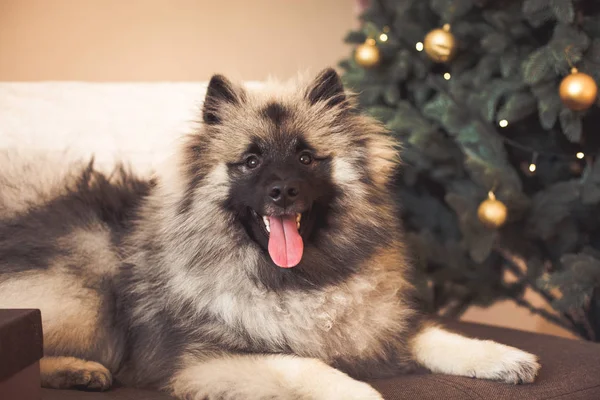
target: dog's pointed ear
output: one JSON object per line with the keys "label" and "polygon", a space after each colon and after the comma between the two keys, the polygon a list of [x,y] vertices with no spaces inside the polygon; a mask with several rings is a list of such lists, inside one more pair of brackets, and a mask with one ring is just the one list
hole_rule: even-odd
{"label": "dog's pointed ear", "polygon": [[343,83],[337,72],[332,68],[326,68],[318,74],[318,75],[309,86],[306,95],[307,100],[312,104],[315,104],[319,102],[326,102],[327,106],[330,108],[340,104],[347,104],[346,100],[347,98],[344,89]]}
{"label": "dog's pointed ear", "polygon": [[212,77],[208,85],[203,107],[202,114],[204,123],[211,125],[215,125],[221,123],[220,110],[224,104],[239,105],[244,101],[245,93],[241,87],[237,87],[223,75],[215,74]]}

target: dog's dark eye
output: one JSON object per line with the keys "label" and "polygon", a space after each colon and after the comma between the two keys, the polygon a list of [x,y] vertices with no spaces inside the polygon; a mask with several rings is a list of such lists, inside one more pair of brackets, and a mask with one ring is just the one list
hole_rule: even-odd
{"label": "dog's dark eye", "polygon": [[248,157],[247,157],[245,162],[247,167],[251,169],[253,169],[259,166],[260,162],[260,160],[257,156],[253,155],[252,155]]}
{"label": "dog's dark eye", "polygon": [[307,165],[311,164],[313,160],[311,155],[306,153],[305,153],[301,155],[300,156],[299,160],[302,164]]}

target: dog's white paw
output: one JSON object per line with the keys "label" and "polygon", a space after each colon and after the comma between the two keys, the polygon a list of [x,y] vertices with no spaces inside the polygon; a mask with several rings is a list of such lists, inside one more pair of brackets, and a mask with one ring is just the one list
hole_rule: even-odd
{"label": "dog's white paw", "polygon": [[310,398],[313,400],[383,400],[382,395],[367,383],[355,380],[345,375],[343,379],[336,378],[329,381],[330,386],[326,388],[322,388],[315,390],[315,392]]}
{"label": "dog's white paw", "polygon": [[501,381],[509,383],[529,383],[533,382],[540,368],[538,361],[536,356],[512,347],[488,340],[480,340],[465,337],[434,326],[424,330],[417,335],[413,343],[413,351],[417,361],[434,372],[446,374]]}
{"label": "dog's white paw", "polygon": [[344,373],[329,366],[317,360],[313,360],[313,365],[310,373],[311,377],[303,376],[307,383],[302,385],[302,398],[308,398],[312,400],[383,400],[382,395],[368,384],[354,379]]}
{"label": "dog's white paw", "polygon": [[530,383],[534,381],[541,367],[536,356],[518,349],[491,341],[483,341],[482,346],[484,352],[479,358],[473,367],[472,376],[478,378],[496,380],[514,384],[526,383]]}
{"label": "dog's white paw", "polygon": [[281,355],[251,355],[239,356],[233,355],[207,360],[194,360],[186,367],[181,369],[173,376],[167,389],[177,398],[194,400],[209,399],[238,400],[286,400],[291,399],[314,400],[383,400],[382,396],[368,384],[356,380],[320,360],[280,354]]}
{"label": "dog's white paw", "polygon": [[332,396],[327,397],[327,399],[344,400],[383,400],[382,395],[372,387],[366,383],[357,381],[351,383],[349,382],[345,387],[334,394],[332,392]]}

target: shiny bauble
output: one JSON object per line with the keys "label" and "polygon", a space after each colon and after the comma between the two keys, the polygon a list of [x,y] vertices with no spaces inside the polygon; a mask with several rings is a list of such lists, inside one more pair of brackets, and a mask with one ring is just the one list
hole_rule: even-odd
{"label": "shiny bauble", "polygon": [[354,58],[357,63],[364,68],[371,68],[376,66],[380,64],[381,60],[381,55],[379,50],[374,39],[367,39],[364,44],[358,46],[356,49]]}
{"label": "shiny bauble", "polygon": [[424,39],[424,50],[430,59],[437,63],[445,63],[451,61],[457,53],[457,43],[455,37],[450,31],[450,25],[446,24],[443,28],[434,29],[427,34]]}
{"label": "shiny bauble", "polygon": [[508,213],[506,205],[500,201],[495,198],[492,193],[489,198],[485,200],[479,205],[478,210],[478,216],[479,220],[483,223],[483,225],[489,228],[495,229],[499,228],[504,225],[507,219]]}
{"label": "shiny bauble", "polygon": [[598,89],[597,85],[593,78],[589,75],[584,73],[578,72],[577,69],[573,68],[570,74],[562,80],[559,89],[559,95],[564,105],[570,109],[576,111],[581,111],[586,110],[592,106],[597,99]]}

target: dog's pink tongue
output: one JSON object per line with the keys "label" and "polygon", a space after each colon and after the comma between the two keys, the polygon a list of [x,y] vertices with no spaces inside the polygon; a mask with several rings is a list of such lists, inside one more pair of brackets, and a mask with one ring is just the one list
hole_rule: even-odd
{"label": "dog's pink tongue", "polygon": [[276,217],[269,217],[270,229],[270,234],[268,246],[269,253],[274,263],[283,268],[290,268],[299,264],[303,254],[303,241],[298,231],[295,216]]}

